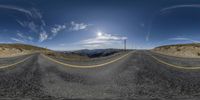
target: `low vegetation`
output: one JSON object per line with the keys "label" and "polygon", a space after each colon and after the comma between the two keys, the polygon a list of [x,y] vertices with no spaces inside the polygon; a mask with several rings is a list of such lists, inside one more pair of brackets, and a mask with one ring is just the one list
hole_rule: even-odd
{"label": "low vegetation", "polygon": [[66,51],[60,52],[54,51],[44,48],[31,45],[23,44],[0,44],[0,58],[6,57],[10,57],[23,55],[37,52],[42,53],[50,57],[57,58],[59,58],[72,61],[82,61],[89,60],[93,58],[99,58],[108,56],[116,54],[122,51],[123,50],[113,49],[103,49],[87,50],[87,49],[75,51],[70,51],[72,52]]}
{"label": "low vegetation", "polygon": [[193,43],[191,44],[184,44],[168,45],[162,46],[154,48],[152,51],[159,53],[168,55],[172,56],[183,57],[196,58],[200,58],[200,43]]}
{"label": "low vegetation", "polygon": [[49,52],[45,54],[48,55],[50,57],[68,60],[69,61],[88,61],[92,59],[105,58],[103,57],[111,56],[117,54],[118,54],[123,50],[115,49],[96,49],[92,50],[85,49],[76,51],[71,51],[55,52]]}
{"label": "low vegetation", "polygon": [[109,56],[122,51],[121,49],[94,49],[92,50],[85,49],[81,50],[70,52],[76,54],[83,56],[86,56],[90,58],[96,58]]}
{"label": "low vegetation", "polygon": [[86,56],[83,56],[76,54],[71,53],[70,55],[70,53],[66,54],[62,52],[46,52],[45,54],[50,57],[57,58],[61,59],[59,58],[64,59],[70,61],[77,61],[78,60],[79,61],[86,60],[90,59]]}
{"label": "low vegetation", "polygon": [[31,53],[36,52],[49,52],[50,50],[40,47],[30,45],[24,44],[0,44],[0,57],[9,57],[22,55]]}

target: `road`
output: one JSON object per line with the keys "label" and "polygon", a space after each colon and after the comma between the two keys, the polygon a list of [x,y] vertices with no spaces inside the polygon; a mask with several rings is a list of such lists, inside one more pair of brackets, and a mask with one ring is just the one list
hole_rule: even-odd
{"label": "road", "polygon": [[[60,63],[55,62],[49,59],[41,54],[35,54],[26,56],[22,56],[14,59],[19,59],[18,61],[10,63],[9,62],[11,58],[0,59],[0,63],[8,63],[8,65],[15,63],[15,65],[10,66],[3,65],[1,66],[5,66],[0,69],[0,99],[8,99],[13,98],[22,99],[20,98],[27,99],[31,98],[34,99],[50,99],[79,98],[91,98],[106,99],[104,98],[120,99],[124,98],[128,99],[132,98],[141,100],[142,99],[146,100],[147,99],[165,99],[175,100],[180,99],[180,100],[187,99],[194,99],[198,100],[200,93],[200,69],[198,69],[199,59],[194,59],[178,58],[157,54],[147,51],[136,51],[128,54],[124,56],[119,59],[119,57],[114,61],[109,63],[98,66],[86,68],[80,68],[71,66],[63,65],[64,62]],[[184,66],[188,61],[192,62],[186,66]],[[194,65],[196,69],[192,69]],[[180,68],[174,66],[181,66]]]}

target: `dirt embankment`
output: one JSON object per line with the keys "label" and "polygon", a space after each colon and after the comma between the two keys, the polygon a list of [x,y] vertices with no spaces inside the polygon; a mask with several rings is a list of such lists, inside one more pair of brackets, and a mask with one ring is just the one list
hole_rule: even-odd
{"label": "dirt embankment", "polygon": [[44,48],[34,46],[30,45],[20,44],[0,44],[0,58],[7,57],[19,56],[20,55],[29,54],[35,52],[37,52],[50,51]]}
{"label": "dirt embankment", "polygon": [[180,57],[195,58],[200,58],[200,44],[178,44],[176,45],[169,45],[157,47],[152,50],[154,52],[163,54],[173,56]]}
{"label": "dirt embankment", "polygon": [[28,54],[29,52],[30,51],[24,50],[22,50],[14,48],[6,48],[0,47],[0,57],[10,57],[19,55]]}

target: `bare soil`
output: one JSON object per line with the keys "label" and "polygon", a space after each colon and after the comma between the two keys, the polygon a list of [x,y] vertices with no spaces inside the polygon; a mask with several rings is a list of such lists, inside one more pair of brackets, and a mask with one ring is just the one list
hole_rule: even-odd
{"label": "bare soil", "polygon": [[157,47],[152,50],[154,52],[163,54],[173,56],[179,57],[194,58],[200,58],[200,44],[178,44],[176,45],[170,45]]}

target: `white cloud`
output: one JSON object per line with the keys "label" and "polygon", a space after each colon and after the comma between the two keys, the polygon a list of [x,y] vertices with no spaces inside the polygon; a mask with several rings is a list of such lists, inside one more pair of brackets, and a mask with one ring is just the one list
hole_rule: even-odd
{"label": "white cloud", "polygon": [[57,33],[62,30],[66,28],[66,26],[64,25],[57,25],[51,29],[52,34],[53,33]]}
{"label": "white cloud", "polygon": [[75,31],[84,30],[88,28],[88,26],[91,26],[89,24],[81,23],[77,23],[73,21],[68,25],[69,24],[57,25],[56,25],[50,29],[51,35],[50,34],[49,39],[51,39],[55,37],[56,35],[57,37],[57,34],[61,31],[66,30],[64,29],[69,29],[71,31]]}
{"label": "white cloud", "polygon": [[42,42],[46,40],[47,38],[48,40],[48,36],[46,32],[44,31],[45,32],[41,32],[39,37],[39,41]]}
{"label": "white cloud", "polygon": [[127,39],[127,37],[115,35],[104,33],[100,33],[102,34],[96,34],[98,35],[94,38],[84,40],[79,43],[80,44],[84,46],[93,48],[96,47],[101,47],[110,45],[118,43],[122,43],[120,42],[122,41],[126,39]]}
{"label": "white cloud", "polygon": [[88,48],[97,48],[103,46],[100,44],[85,44],[84,46]]}
{"label": "white cloud", "polygon": [[97,35],[97,39],[102,40],[123,40],[127,39],[127,37],[114,35],[105,33],[103,33],[99,32],[101,33]]}
{"label": "white cloud", "polygon": [[72,20],[70,30],[72,31],[76,31],[83,30],[88,28],[89,24],[81,23],[77,23],[73,21]]}
{"label": "white cloud", "polygon": [[50,39],[51,39],[57,35],[58,33],[59,32],[65,29],[66,29],[66,25],[55,25],[55,27],[51,28],[52,37],[51,35]]}
{"label": "white cloud", "polygon": [[11,38],[11,40],[21,43],[24,43],[25,41],[15,38]]}

